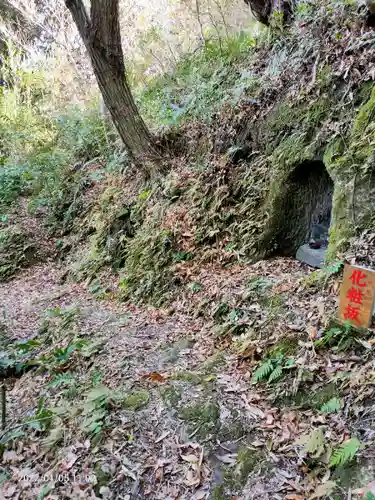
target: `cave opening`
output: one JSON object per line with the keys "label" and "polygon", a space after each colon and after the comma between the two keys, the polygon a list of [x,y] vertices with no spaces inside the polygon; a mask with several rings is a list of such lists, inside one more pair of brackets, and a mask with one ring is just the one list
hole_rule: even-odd
{"label": "cave opening", "polygon": [[[314,255],[314,250],[321,253],[315,257],[320,261],[328,244],[328,236],[331,219],[334,184],[325,167],[324,162],[317,160],[306,160],[299,164],[288,177],[281,191],[277,204],[277,210],[279,215],[275,241],[276,254],[287,256],[296,256],[300,260],[305,260],[298,255],[302,247]],[[313,267],[321,267],[319,264]]]}

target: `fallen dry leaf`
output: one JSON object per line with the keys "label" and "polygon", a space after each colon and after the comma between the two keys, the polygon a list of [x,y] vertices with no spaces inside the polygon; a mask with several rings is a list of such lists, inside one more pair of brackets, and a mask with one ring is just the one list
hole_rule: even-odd
{"label": "fallen dry leaf", "polygon": [[317,339],[318,331],[317,327],[315,326],[309,326],[308,328],[307,326],[307,331],[311,340],[314,341]]}
{"label": "fallen dry leaf", "polygon": [[326,481],[326,482],[318,486],[315,491],[309,498],[309,500],[311,500],[319,498],[326,498],[332,493],[336,486],[336,483],[333,481]]}
{"label": "fallen dry leaf", "polygon": [[201,488],[197,491],[196,491],[192,498],[192,500],[201,500],[205,499],[208,495],[208,491],[204,489]]}
{"label": "fallen dry leaf", "polygon": [[274,417],[272,413],[268,413],[266,419],[266,426],[270,426],[273,425],[274,421]]}
{"label": "fallen dry leaf", "polygon": [[199,458],[192,454],[187,455],[183,455],[181,454],[180,456],[182,460],[192,463],[197,463],[199,462]]}
{"label": "fallen dry leaf", "polygon": [[144,374],[143,377],[151,381],[160,383],[165,382],[165,381],[167,378],[168,377],[164,376],[157,372],[149,372],[151,373]]}
{"label": "fallen dry leaf", "polygon": [[232,465],[236,464],[236,460],[237,454],[227,454],[225,455],[216,455],[216,458],[223,463],[227,464]]}
{"label": "fallen dry leaf", "polygon": [[183,483],[187,486],[191,487],[192,486],[199,486],[200,482],[200,478],[196,476],[192,470],[190,469],[187,471],[186,478]]}
{"label": "fallen dry leaf", "polygon": [[10,450],[5,450],[3,453],[2,459],[3,463],[8,463],[13,464],[21,462],[25,459],[24,458],[23,456],[18,454],[14,451]]}
{"label": "fallen dry leaf", "polygon": [[65,472],[71,469],[71,468],[77,460],[78,458],[78,456],[71,452],[68,452],[60,466],[60,470],[61,472]]}
{"label": "fallen dry leaf", "polygon": [[162,482],[164,476],[164,472],[163,467],[159,467],[155,472],[155,480],[158,482]]}

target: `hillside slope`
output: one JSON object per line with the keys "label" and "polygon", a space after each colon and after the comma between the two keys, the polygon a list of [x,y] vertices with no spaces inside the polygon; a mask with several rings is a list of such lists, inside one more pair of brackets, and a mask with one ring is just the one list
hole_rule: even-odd
{"label": "hillside slope", "polygon": [[[0,305],[2,310],[0,368],[6,390],[5,426],[0,435],[0,482],[4,498],[249,499],[372,498],[374,474],[374,328],[359,330],[335,321],[343,262],[375,266],[374,239],[374,34],[365,30],[355,4],[326,0],[299,4],[291,27],[262,33],[257,40],[245,33],[219,44],[209,40],[204,48],[180,61],[172,74],[156,78],[145,88],[136,90],[138,104],[166,150],[163,171],[149,179],[130,163],[110,125],[92,107],[51,109],[55,88],[43,89],[42,79],[26,72],[14,88],[0,90],[1,167],[0,172]],[[315,272],[293,259],[297,248],[307,240],[312,223],[328,217],[331,221],[327,265]]]}

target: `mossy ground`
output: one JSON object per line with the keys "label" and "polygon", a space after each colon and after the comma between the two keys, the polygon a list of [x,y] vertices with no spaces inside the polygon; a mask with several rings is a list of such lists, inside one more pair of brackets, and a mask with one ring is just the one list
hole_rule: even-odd
{"label": "mossy ground", "polygon": [[8,280],[17,273],[17,271],[34,263],[38,260],[36,247],[30,240],[30,236],[20,228],[16,226],[10,226],[4,229],[0,229],[0,281]]}
{"label": "mossy ground", "polygon": [[282,338],[275,344],[270,347],[267,351],[267,357],[273,358],[284,357],[292,357],[296,355],[298,349],[299,343],[299,337],[296,335],[292,335],[287,337]]}
{"label": "mossy ground", "polygon": [[245,445],[241,445],[237,451],[236,462],[234,466],[224,469],[222,481],[218,484],[214,486],[212,493],[212,498],[216,500],[225,500],[233,497],[233,493],[240,491],[253,474],[256,475],[264,466],[266,460],[264,454],[255,449],[248,447]]}
{"label": "mossy ground", "polygon": [[179,417],[186,423],[189,432],[200,437],[212,435],[216,434],[220,428],[220,407],[213,401],[201,400],[187,405],[179,410]]}
{"label": "mossy ground", "polygon": [[307,409],[311,409],[320,410],[322,406],[333,398],[340,398],[340,391],[339,387],[333,383],[331,383],[318,388],[314,388],[310,385],[303,384],[296,394],[278,398],[277,403],[284,407],[299,407]]}
{"label": "mossy ground", "polygon": [[122,406],[126,409],[136,411],[146,406],[149,400],[149,395],[148,391],[144,390],[140,390],[134,392],[127,396],[126,396],[122,402]]}

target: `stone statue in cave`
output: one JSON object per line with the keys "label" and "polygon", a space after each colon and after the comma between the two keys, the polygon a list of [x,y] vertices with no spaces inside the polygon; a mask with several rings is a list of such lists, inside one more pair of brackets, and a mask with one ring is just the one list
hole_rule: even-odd
{"label": "stone statue in cave", "polygon": [[313,249],[317,249],[328,246],[328,241],[329,225],[323,224],[315,224],[312,226],[309,243],[309,247]]}

